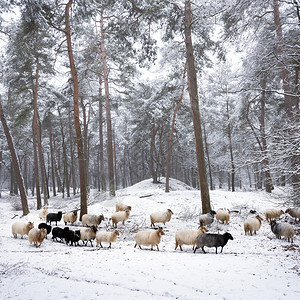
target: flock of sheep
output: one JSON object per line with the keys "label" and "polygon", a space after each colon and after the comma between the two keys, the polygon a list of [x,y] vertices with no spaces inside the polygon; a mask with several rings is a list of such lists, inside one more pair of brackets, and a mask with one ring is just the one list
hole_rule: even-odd
{"label": "flock of sheep", "polygon": [[[65,224],[74,224],[77,220],[77,210],[64,214],[60,211],[56,213],[48,213],[48,208],[42,209],[39,213],[39,218],[47,223],[40,223],[36,229],[33,222],[24,223],[19,221],[12,224],[12,233],[15,239],[19,233],[22,239],[24,235],[28,235],[29,242],[37,247],[41,246],[44,239],[52,230],[52,240],[63,242],[64,240],[68,244],[77,246],[81,240],[86,246],[89,241],[92,247],[92,241],[96,238],[97,247],[103,247],[101,243],[108,243],[111,249],[111,243],[116,241],[120,231],[116,229],[119,222],[124,223],[130,217],[131,207],[118,202],[116,205],[116,210],[111,216],[112,225],[115,229],[111,232],[98,230],[98,227],[104,219],[104,215],[96,215],[86,214],[82,216],[82,227],[78,230],[73,231],[66,227],[63,228],[57,227],[57,222],[61,222],[62,217]],[[182,252],[182,245],[191,245],[195,253],[200,247],[205,254],[204,247],[214,247],[217,253],[218,247],[221,247],[221,253],[228,240],[233,240],[232,234],[225,232],[224,234],[208,233],[206,226],[212,224],[215,218],[224,224],[228,224],[230,220],[230,214],[228,210],[224,209],[218,209],[215,213],[212,209],[209,213],[200,215],[199,220],[199,228],[196,230],[184,230],[176,232],[175,237],[175,250],[179,247]],[[292,242],[295,234],[294,230],[291,224],[285,222],[277,223],[276,221],[282,214],[287,213],[296,220],[300,218],[300,208],[288,208],[285,213],[283,210],[271,209],[265,211],[265,219],[270,222],[271,230],[277,238],[283,237]],[[135,234],[135,245],[142,249],[141,246],[151,246],[152,251],[154,246],[159,250],[158,246],[161,240],[161,236],[165,234],[160,226],[158,229],[149,231],[140,231]],[[257,214],[256,217],[249,218],[244,221],[244,230],[246,235],[253,235],[260,229],[263,218]],[[150,215],[151,227],[155,227],[155,223],[160,223],[165,224],[171,220],[173,213],[169,208],[163,212],[155,212]],[[56,222],[56,227],[51,227],[52,222]]]}

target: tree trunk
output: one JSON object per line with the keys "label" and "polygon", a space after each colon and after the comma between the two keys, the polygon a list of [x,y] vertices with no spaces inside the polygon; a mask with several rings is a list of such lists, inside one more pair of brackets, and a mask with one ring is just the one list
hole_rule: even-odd
{"label": "tree trunk", "polygon": [[213,190],[214,189],[213,184],[212,174],[210,160],[209,152],[208,147],[206,131],[205,122],[203,122],[203,131],[205,146],[205,151],[207,159],[209,173],[210,183],[210,190]]}
{"label": "tree trunk", "polygon": [[71,123],[71,119],[70,112],[68,115],[69,131],[70,150],[71,160],[71,167],[70,165],[71,172],[72,184],[73,194],[75,197],[76,193],[76,179],[74,165],[74,158],[73,141],[73,136]]}
{"label": "tree trunk", "polygon": [[101,54],[103,66],[104,84],[105,91],[106,109],[106,113],[107,135],[107,152],[108,164],[109,186],[110,194],[111,196],[115,196],[115,192],[114,171],[113,152],[112,131],[111,120],[110,97],[109,93],[108,74],[106,57],[106,53],[104,41],[104,31],[103,16],[103,12],[104,8],[102,7],[101,13],[100,26],[101,42],[100,40],[101,48]]}
{"label": "tree trunk", "polygon": [[79,106],[79,91],[78,76],[77,71],[75,65],[72,46],[71,40],[71,36],[69,16],[69,11],[72,4],[74,0],[69,0],[66,6],[65,11],[65,23],[66,25],[65,32],[67,40],[68,53],[71,71],[73,81],[73,91],[74,113],[74,121],[76,134],[76,138],[78,154],[79,169],[80,183],[81,205],[80,214],[80,221],[84,214],[87,214],[87,194],[85,172],[85,162],[83,145],[80,125]]}
{"label": "tree trunk", "polygon": [[51,169],[52,185],[53,191],[53,195],[54,197],[56,196],[56,192],[55,175],[55,171],[54,154],[52,138],[52,123],[50,118],[49,125],[49,137],[50,151]]}
{"label": "tree trunk", "polygon": [[12,162],[18,186],[20,193],[21,200],[23,213],[24,216],[28,214],[29,212],[27,199],[26,192],[24,186],[23,179],[21,173],[19,162],[15,151],[14,145],[4,114],[2,106],[2,101],[0,95],[0,117],[3,128],[7,141],[9,149],[11,154]]}
{"label": "tree trunk", "polygon": [[192,46],[191,27],[192,23],[191,16],[191,5],[190,1],[185,1],[185,37],[186,53],[188,77],[188,83],[192,114],[194,129],[196,148],[198,168],[199,177],[200,181],[201,199],[202,203],[202,213],[208,213],[211,209],[210,199],[205,162],[203,142],[202,137],[201,120],[200,118],[199,103],[197,87],[197,77],[194,63],[193,44]]}

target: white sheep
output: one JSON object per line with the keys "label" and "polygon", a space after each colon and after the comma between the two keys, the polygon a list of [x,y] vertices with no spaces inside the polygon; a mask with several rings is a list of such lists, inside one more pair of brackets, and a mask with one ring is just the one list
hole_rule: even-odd
{"label": "white sheep", "polygon": [[230,219],[230,216],[228,211],[224,209],[218,209],[216,213],[216,219],[222,222],[222,223],[226,222],[226,224],[228,224]]}
{"label": "white sheep", "polygon": [[157,212],[151,213],[150,217],[151,223],[151,227],[153,226],[154,228],[155,224],[156,223],[163,223],[165,226],[165,223],[170,221],[173,213],[170,209],[168,209],[164,212]]}
{"label": "white sheep", "polygon": [[300,208],[288,208],[285,212],[286,214],[287,212],[290,216],[295,218],[295,221],[297,221],[297,217],[300,221]]}
{"label": "white sheep", "polygon": [[32,241],[36,247],[42,246],[41,245],[42,243],[47,234],[47,229],[44,228],[40,229],[39,229],[34,228],[29,231],[28,238],[31,245]]}
{"label": "white sheep", "polygon": [[131,212],[131,206],[126,205],[122,203],[117,203],[116,206],[116,212],[121,211],[126,211],[126,209],[129,209]]}
{"label": "white sheep", "polygon": [[205,227],[202,227],[197,230],[186,230],[178,231],[175,235],[175,251],[179,245],[181,252],[182,250],[182,245],[191,245],[194,247],[192,248],[194,251],[194,248],[197,242],[197,239],[198,235],[202,234],[208,231],[209,230]]}
{"label": "white sheep", "polygon": [[256,232],[260,229],[262,222],[263,219],[258,215],[255,217],[246,219],[244,223],[244,227],[245,235],[250,234],[252,237],[252,233],[256,234]]}
{"label": "white sheep", "polygon": [[102,221],[104,220],[104,216],[102,214],[97,216],[97,215],[88,214],[84,214],[82,217],[82,225],[85,226],[91,226],[93,225],[97,227],[101,222]]}
{"label": "white sheep", "polygon": [[48,208],[47,207],[42,209],[39,211],[39,219],[44,220],[45,222],[46,218],[46,217],[48,213]]}
{"label": "white sheep", "polygon": [[158,251],[159,251],[158,244],[160,243],[161,237],[161,236],[165,234],[162,229],[163,228],[160,228],[154,231],[138,231],[140,232],[136,233],[135,238],[136,243],[134,247],[134,248],[138,245],[141,250],[141,245],[147,246],[150,246],[151,244],[151,250],[153,250],[153,246],[156,246]]}
{"label": "white sheep", "polygon": [[114,232],[101,231],[97,231],[96,236],[97,243],[97,247],[98,247],[100,243],[100,247],[103,248],[103,247],[101,243],[104,242],[109,243],[109,247],[107,248],[111,248],[111,243],[116,241],[117,237],[118,235],[119,237],[119,231],[117,230],[112,231]]}
{"label": "white sheep", "polygon": [[293,242],[293,238],[295,234],[294,230],[291,224],[287,223],[276,223],[275,219],[270,222],[272,232],[276,235],[276,238],[281,239],[281,236],[284,236],[288,241],[289,243],[290,239],[292,244]]}
{"label": "white sheep", "polygon": [[124,226],[124,222],[129,218],[130,214],[130,210],[128,209],[127,209],[124,211],[114,212],[111,216],[112,224],[115,228],[117,227],[117,223],[120,222],[122,222]]}
{"label": "white sheep", "polygon": [[69,221],[69,223],[73,223],[77,221],[77,212],[75,209],[74,211],[66,213],[63,215],[63,219],[65,223],[66,226]]}
{"label": "white sheep", "polygon": [[213,210],[211,210],[211,211],[205,214],[200,215],[199,220],[200,226],[202,227],[208,225],[210,225],[214,220],[214,215],[217,213]]}
{"label": "white sheep", "polygon": [[94,238],[95,240],[97,230],[96,226],[93,225],[92,227],[88,228],[80,228],[80,240],[87,242],[84,244],[87,245],[88,241],[92,244],[90,245],[93,246],[92,241]]}
{"label": "white sheep", "polygon": [[280,218],[281,215],[285,213],[284,212],[283,210],[271,209],[267,209],[269,210],[266,210],[264,214],[265,214],[265,217],[267,221],[270,221],[274,219]]}
{"label": "white sheep", "polygon": [[28,235],[29,231],[33,228],[34,228],[34,223],[32,222],[24,223],[19,221],[12,224],[12,233],[15,239],[16,237],[17,239],[17,234],[20,234],[22,239],[24,235]]}

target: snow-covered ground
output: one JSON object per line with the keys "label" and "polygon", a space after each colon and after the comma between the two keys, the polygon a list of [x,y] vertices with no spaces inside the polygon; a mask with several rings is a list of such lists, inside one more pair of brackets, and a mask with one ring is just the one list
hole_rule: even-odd
{"label": "snow-covered ground", "polygon": [[[276,239],[267,222],[263,221],[262,227],[256,236],[245,236],[243,229],[243,221],[251,215],[250,210],[255,210],[262,215],[266,208],[287,208],[285,193],[277,189],[270,196],[263,192],[230,192],[222,190],[211,191],[211,206],[216,210],[221,207],[228,208],[231,212],[229,226],[215,221],[209,228],[210,232],[230,232],[235,240],[229,240],[222,253],[215,254],[215,248],[206,248],[208,254],[203,254],[200,248],[194,255],[191,246],[183,246],[183,251],[175,250],[175,242],[174,238],[176,231],[186,229],[196,229],[201,208],[199,191],[193,189],[176,180],[171,180],[171,193],[165,193],[163,184],[153,184],[150,179],[125,189],[117,191],[117,196],[112,199],[107,196],[94,191],[90,195],[89,213],[104,214],[106,220],[100,224],[101,230],[110,229],[109,218],[114,211],[116,202],[121,202],[132,206],[132,214],[124,226],[119,224],[120,236],[110,250],[105,243],[103,249],[89,246],[73,247],[51,240],[51,233],[39,249],[28,243],[28,237],[13,239],[10,227],[22,213],[13,209],[8,197],[0,198],[0,299],[162,299],[289,299],[300,299],[300,222],[296,223],[286,214],[281,217],[282,221],[289,221],[294,227],[296,234],[293,245],[285,240]],[[151,230],[149,216],[152,211],[165,211],[169,207],[174,213],[170,222],[163,226],[165,233],[159,246],[160,251],[152,251],[146,247],[142,250],[135,248],[134,234],[138,230]],[[56,197],[49,200],[49,212],[70,211],[79,205],[79,198],[63,199]],[[39,223],[38,213],[34,208],[34,199],[30,199],[31,214],[22,218],[23,221],[34,221],[36,228]],[[64,227],[62,220],[58,225]],[[15,214],[20,215],[12,219]]]}

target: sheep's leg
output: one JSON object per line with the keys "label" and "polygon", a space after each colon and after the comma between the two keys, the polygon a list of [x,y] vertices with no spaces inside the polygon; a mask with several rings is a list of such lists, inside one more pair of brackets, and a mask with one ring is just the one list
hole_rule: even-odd
{"label": "sheep's leg", "polygon": [[197,245],[194,250],[194,254],[198,248]]}
{"label": "sheep's leg", "polygon": [[156,246],[158,251],[159,251],[158,243]]}
{"label": "sheep's leg", "polygon": [[137,245],[137,242],[134,247],[135,249]]}
{"label": "sheep's leg", "polygon": [[179,245],[181,251],[183,251],[182,248],[182,247],[183,246]]}
{"label": "sheep's leg", "polygon": [[206,253],[204,249],[204,245],[202,248],[203,253]]}
{"label": "sheep's leg", "polygon": [[111,243],[110,241],[108,249],[109,248],[111,248]]}

